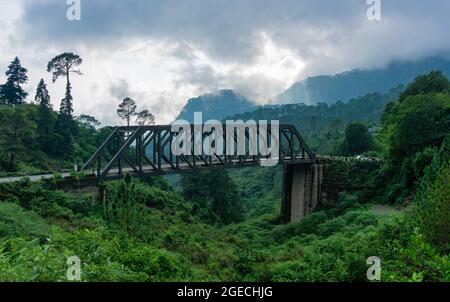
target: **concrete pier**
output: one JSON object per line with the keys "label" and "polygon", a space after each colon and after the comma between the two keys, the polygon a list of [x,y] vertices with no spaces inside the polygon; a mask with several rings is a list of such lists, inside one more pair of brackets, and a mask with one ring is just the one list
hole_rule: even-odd
{"label": "concrete pier", "polygon": [[320,164],[283,164],[283,183],[281,215],[284,222],[288,223],[297,221],[310,213],[321,203],[322,191],[321,189],[323,176],[323,166]]}

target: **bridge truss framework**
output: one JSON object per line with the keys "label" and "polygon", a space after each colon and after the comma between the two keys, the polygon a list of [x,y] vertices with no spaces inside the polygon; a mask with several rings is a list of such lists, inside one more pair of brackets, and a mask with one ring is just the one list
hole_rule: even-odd
{"label": "bridge truss framework", "polygon": [[[257,155],[250,155],[247,147],[244,155],[219,155],[215,153],[211,155],[196,155],[192,146],[190,155],[175,155],[172,149],[172,142],[178,133],[172,131],[172,125],[152,125],[149,126],[116,127],[109,136],[84,165],[81,169],[85,171],[91,170],[99,179],[104,180],[121,178],[128,173],[138,177],[187,171],[193,171],[199,169],[243,167],[260,165],[271,156],[262,156],[258,150]],[[279,146],[277,164],[288,163],[313,163],[315,159],[314,155],[308,147],[300,134],[293,125],[279,125]],[[245,147],[250,143],[249,129],[245,128]],[[205,139],[211,138],[214,132],[202,133],[202,146]],[[238,132],[232,132],[233,141],[238,142]],[[223,146],[226,150],[226,131],[223,131]],[[195,132],[195,125],[190,125],[192,136]],[[261,128],[257,125],[258,134]]]}

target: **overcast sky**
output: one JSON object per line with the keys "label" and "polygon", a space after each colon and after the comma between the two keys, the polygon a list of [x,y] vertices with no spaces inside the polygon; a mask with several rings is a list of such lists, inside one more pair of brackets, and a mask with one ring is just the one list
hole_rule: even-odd
{"label": "overcast sky", "polygon": [[0,0],[0,81],[5,82],[4,72],[12,59],[17,55],[29,72],[29,82],[26,86],[30,101],[34,96],[36,86],[41,77],[48,83],[53,104],[57,109],[64,94],[64,79],[51,84],[51,75],[46,72],[47,61],[61,52],[73,52],[80,55],[84,61],[81,67],[83,76],[72,76],[75,114],[85,113],[98,117],[104,124],[121,124],[116,115],[116,107],[125,96],[135,99],[140,109],[148,109],[156,114],[158,124],[171,122],[188,98],[219,89],[231,88],[259,103],[264,103],[287,88],[293,83],[308,76],[320,74],[332,74],[354,68],[372,68],[384,66],[393,60],[411,60],[450,52],[450,0],[381,0],[381,21],[368,21],[366,0],[152,0],[81,0],[81,21],[67,20],[67,0]]}

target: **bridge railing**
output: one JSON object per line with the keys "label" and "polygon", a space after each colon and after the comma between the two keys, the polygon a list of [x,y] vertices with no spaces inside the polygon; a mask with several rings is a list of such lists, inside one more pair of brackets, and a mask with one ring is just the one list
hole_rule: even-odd
{"label": "bridge railing", "polygon": [[[92,169],[92,172],[102,179],[123,177],[124,173],[130,173],[140,176],[152,174],[161,174],[202,168],[233,167],[260,165],[269,160],[275,160],[277,165],[286,161],[293,162],[310,162],[314,161],[314,155],[308,147],[300,134],[293,125],[281,125],[277,126],[278,135],[273,135],[272,127],[268,127],[267,144],[276,144],[277,150],[269,154],[262,155],[258,144],[256,152],[251,153],[249,147],[254,141],[255,137],[250,128],[245,128],[244,135],[235,132],[227,134],[225,128],[220,133],[213,128],[210,132],[202,133],[200,139],[196,136],[196,125],[190,125],[191,133],[193,142],[188,154],[180,154],[172,150],[174,140],[180,132],[172,132],[172,125],[154,125],[144,126],[117,127],[102,144],[84,165],[81,170]],[[222,146],[218,147],[220,152],[214,152],[203,146],[212,142],[223,141]],[[240,143],[244,145],[245,152],[238,154],[237,149]],[[232,138],[233,148],[228,144],[227,135]],[[195,143],[201,144],[201,150],[195,150]],[[256,129],[258,133],[262,131],[258,125]],[[256,134],[258,143],[261,138]]]}

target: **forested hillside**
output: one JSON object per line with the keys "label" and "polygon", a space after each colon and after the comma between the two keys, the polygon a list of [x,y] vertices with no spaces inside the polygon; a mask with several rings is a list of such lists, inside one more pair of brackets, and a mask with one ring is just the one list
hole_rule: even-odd
{"label": "forested hillside", "polygon": [[82,59],[77,55],[70,53],[65,53],[55,57],[49,62],[47,71],[53,74],[53,80],[63,77],[66,81],[66,90],[65,95],[61,101],[59,110],[55,111],[53,107],[46,83],[41,79],[37,85],[35,95],[31,97],[32,101],[27,102],[28,93],[24,91],[22,85],[28,82],[27,69],[22,66],[18,56],[13,60],[6,71],[7,81],[0,86],[0,175],[17,174],[26,175],[51,171],[60,171],[64,169],[73,169],[74,165],[82,163],[89,157],[109,134],[111,129],[107,127],[97,130],[99,123],[94,117],[87,115],[74,116],[72,90],[69,74],[73,73],[77,74],[82,73],[75,68],[82,63]]}
{"label": "forested hillside", "polygon": [[68,134],[62,134],[57,123],[58,116],[56,112],[50,111],[43,118],[39,104],[25,104],[13,107],[0,104],[0,174],[6,175],[24,174],[32,174],[46,172],[56,172],[65,169],[73,169],[75,164],[79,165],[87,160],[112,130],[108,127],[97,130],[94,127],[95,118],[87,116],[81,116],[74,120],[73,128],[75,132]]}

